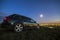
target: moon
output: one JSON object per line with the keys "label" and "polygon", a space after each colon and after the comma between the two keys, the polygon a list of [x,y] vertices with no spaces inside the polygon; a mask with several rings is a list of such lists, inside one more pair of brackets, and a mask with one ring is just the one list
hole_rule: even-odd
{"label": "moon", "polygon": [[40,18],[43,18],[43,14],[40,14]]}

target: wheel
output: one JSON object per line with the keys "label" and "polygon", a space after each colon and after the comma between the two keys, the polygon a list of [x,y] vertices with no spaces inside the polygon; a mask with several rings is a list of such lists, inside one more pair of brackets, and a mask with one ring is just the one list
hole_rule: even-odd
{"label": "wheel", "polygon": [[23,29],[23,25],[19,24],[16,24],[14,28],[14,31],[17,32],[21,32]]}

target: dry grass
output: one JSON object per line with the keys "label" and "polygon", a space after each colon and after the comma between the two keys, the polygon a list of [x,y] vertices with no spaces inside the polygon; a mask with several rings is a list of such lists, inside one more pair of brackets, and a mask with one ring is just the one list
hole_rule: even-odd
{"label": "dry grass", "polygon": [[9,32],[11,31],[8,32],[6,31],[2,32],[4,31],[0,32],[0,40],[60,40],[59,36],[60,38],[60,29],[58,28],[51,29],[44,27],[39,28],[41,29],[33,29],[25,30],[19,33],[13,32]]}

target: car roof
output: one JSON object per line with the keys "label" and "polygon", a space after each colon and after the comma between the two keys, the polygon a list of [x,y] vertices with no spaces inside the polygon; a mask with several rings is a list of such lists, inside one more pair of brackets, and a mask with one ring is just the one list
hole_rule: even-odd
{"label": "car roof", "polygon": [[18,14],[13,14],[9,16],[18,16],[22,17],[26,19],[30,19],[31,21],[31,18]]}

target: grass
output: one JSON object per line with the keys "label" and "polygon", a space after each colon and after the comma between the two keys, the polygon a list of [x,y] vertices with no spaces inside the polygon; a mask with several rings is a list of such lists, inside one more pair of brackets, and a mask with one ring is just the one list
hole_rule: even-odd
{"label": "grass", "polygon": [[42,27],[39,29],[31,29],[25,30],[19,33],[8,31],[10,32],[6,31],[1,31],[0,34],[0,40],[60,40],[59,36],[60,38],[60,29],[59,28],[55,28],[51,29],[46,27]]}

